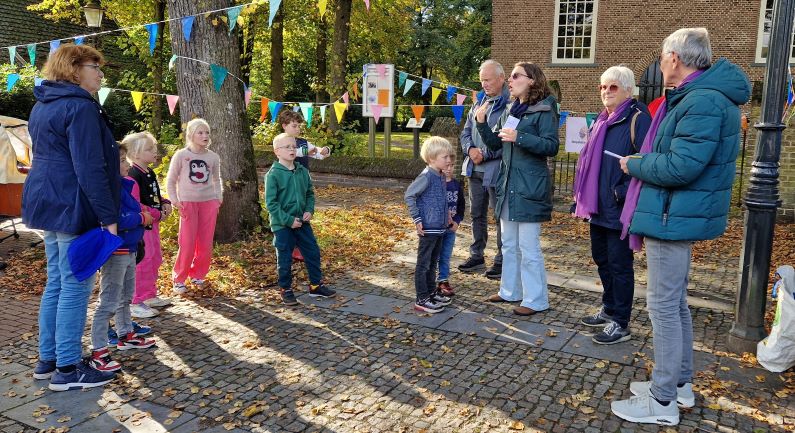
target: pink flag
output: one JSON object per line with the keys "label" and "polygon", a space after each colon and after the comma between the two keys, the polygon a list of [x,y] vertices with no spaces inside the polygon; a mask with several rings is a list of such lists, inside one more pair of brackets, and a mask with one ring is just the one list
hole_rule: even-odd
{"label": "pink flag", "polygon": [[248,107],[252,95],[252,91],[250,88],[246,88],[245,91],[245,97],[244,95],[245,101],[245,106]]}
{"label": "pink flag", "polygon": [[378,64],[377,63],[376,68],[378,72],[381,77],[385,77],[386,75],[386,65],[384,64]]}
{"label": "pink flag", "polygon": [[370,0],[364,0],[367,10],[369,11],[370,5]]}
{"label": "pink flag", "polygon": [[456,94],[456,98],[457,104],[455,105],[463,105],[464,100],[466,99],[466,95],[458,94]]}
{"label": "pink flag", "polygon": [[373,104],[372,103],[371,108],[376,125],[377,124],[378,124],[381,114],[383,106],[379,104]]}
{"label": "pink flag", "polygon": [[169,109],[171,115],[173,115],[179,98],[179,96],[175,95],[166,95],[167,102]]}
{"label": "pink flag", "polygon": [[346,92],[342,95],[342,98],[344,102],[346,105],[349,104],[349,94],[350,93]]}

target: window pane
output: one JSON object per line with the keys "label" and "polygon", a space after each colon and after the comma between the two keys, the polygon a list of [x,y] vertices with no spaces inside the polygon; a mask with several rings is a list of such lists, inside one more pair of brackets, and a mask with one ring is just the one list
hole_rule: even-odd
{"label": "window pane", "polygon": [[594,13],[596,0],[559,0],[559,4],[557,20],[557,49],[555,53],[556,58],[565,59],[578,59],[590,56],[594,30],[592,24],[595,19]]}

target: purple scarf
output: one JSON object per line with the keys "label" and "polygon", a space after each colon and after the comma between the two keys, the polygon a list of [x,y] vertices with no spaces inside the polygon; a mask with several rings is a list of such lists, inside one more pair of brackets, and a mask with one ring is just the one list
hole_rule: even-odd
{"label": "purple scarf", "polygon": [[[621,237],[623,240],[628,233],[631,222],[638,203],[640,193],[643,183],[640,179],[633,177],[630,182],[626,196],[625,203],[620,218],[623,227]],[[646,154],[651,152],[654,140],[660,126],[667,113],[667,99],[660,106],[653,119],[640,150],[639,154]],[[639,235],[630,234],[629,244],[632,251],[640,251],[643,244],[643,237]],[[679,88],[691,82],[700,76],[706,70],[698,70],[687,77],[680,83]]]}
{"label": "purple scarf", "polygon": [[619,117],[634,100],[629,98],[622,102],[609,116],[606,109],[601,112],[595,121],[585,145],[580,154],[578,165],[575,175],[574,192],[574,197],[576,205],[575,212],[575,217],[589,219],[594,214],[598,214],[598,187],[604,143],[608,127],[621,119]]}

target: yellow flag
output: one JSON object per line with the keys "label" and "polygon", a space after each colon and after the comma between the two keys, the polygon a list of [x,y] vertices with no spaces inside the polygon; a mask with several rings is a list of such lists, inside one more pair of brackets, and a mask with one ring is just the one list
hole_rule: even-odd
{"label": "yellow flag", "polygon": [[347,109],[347,105],[345,103],[338,101],[334,102],[334,107],[338,123],[340,123],[342,120],[343,115],[346,109]]}
{"label": "yellow flag", "polygon": [[318,5],[320,16],[322,19],[326,11],[327,1],[328,0],[318,0]]}
{"label": "yellow flag", "polygon": [[441,89],[440,89],[433,87],[432,88],[432,104],[436,104],[435,103],[441,92]]}
{"label": "yellow flag", "polygon": [[130,91],[133,100],[136,111],[140,111],[142,103],[143,93],[144,92],[134,91]]}

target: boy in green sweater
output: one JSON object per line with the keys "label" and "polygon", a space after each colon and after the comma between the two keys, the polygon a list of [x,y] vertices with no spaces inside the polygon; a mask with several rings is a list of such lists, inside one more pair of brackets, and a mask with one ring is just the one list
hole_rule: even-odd
{"label": "boy in green sweater", "polygon": [[265,201],[269,216],[270,226],[274,236],[273,242],[277,255],[278,282],[283,302],[287,305],[297,305],[298,303],[292,289],[292,253],[296,245],[303,255],[310,281],[309,296],[328,298],[337,295],[333,289],[323,284],[320,266],[320,250],[310,225],[315,203],[314,194],[308,170],[300,164],[296,164],[296,145],[295,138],[283,132],[273,140],[274,152],[278,159],[272,166],[265,177]]}

